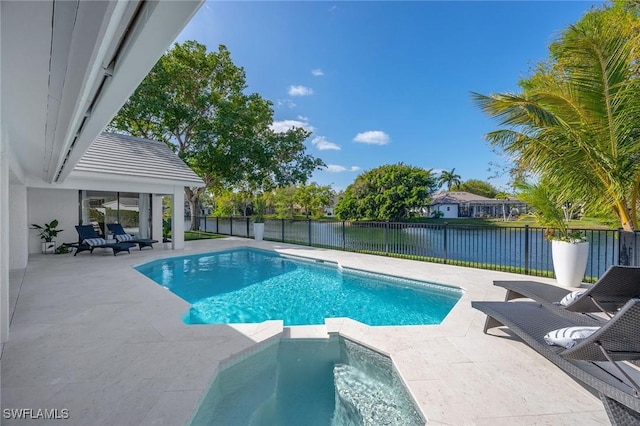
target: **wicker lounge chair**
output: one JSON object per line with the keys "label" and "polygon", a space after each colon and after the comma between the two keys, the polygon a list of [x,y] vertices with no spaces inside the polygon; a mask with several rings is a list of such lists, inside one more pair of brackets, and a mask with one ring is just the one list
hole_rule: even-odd
{"label": "wicker lounge chair", "polygon": [[92,255],[94,248],[109,248],[113,250],[114,256],[123,250],[130,254],[130,248],[134,247],[136,244],[125,242],[118,242],[115,240],[105,240],[98,235],[92,225],[80,225],[75,227],[80,238],[80,243],[71,246],[76,248],[75,256],[80,252],[89,250]]}
{"label": "wicker lounge chair", "polygon": [[145,247],[149,247],[153,248],[153,243],[157,243],[159,241],[152,239],[146,239],[133,237],[124,230],[121,224],[117,223],[110,223],[112,224],[107,224],[107,228],[115,235],[116,239],[120,242],[128,242],[138,244],[140,250]]}
{"label": "wicker lounge chair", "polygon": [[[619,361],[640,359],[640,299],[630,299],[616,314],[612,319],[603,324],[597,320],[585,315],[576,315],[572,317],[560,315],[557,309],[551,311],[539,303],[522,301],[514,302],[472,302],[473,307],[483,312],[493,319],[496,325],[504,325],[535,350],[547,358],[571,376],[597,391],[613,424],[640,424],[640,371],[627,364]],[[548,345],[543,337],[550,331],[572,326],[600,326],[599,330],[570,349]]]}
{"label": "wicker lounge chair", "polygon": [[603,312],[610,317],[628,301],[632,298],[640,297],[640,268],[627,266],[611,266],[596,283],[584,290],[585,292],[565,307],[557,303],[572,291],[564,288],[532,281],[494,281],[494,285],[507,289],[505,300],[509,300],[521,298],[530,298],[548,307],[555,307],[575,312],[589,313],[594,312]]}

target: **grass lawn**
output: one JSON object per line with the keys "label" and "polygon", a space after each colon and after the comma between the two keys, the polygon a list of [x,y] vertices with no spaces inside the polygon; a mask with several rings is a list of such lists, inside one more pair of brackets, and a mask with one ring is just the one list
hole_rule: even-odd
{"label": "grass lawn", "polygon": [[[486,219],[478,218],[428,219],[411,220],[416,222],[423,223],[441,224],[446,223],[454,225],[487,226],[510,227],[523,227],[526,225],[533,227],[540,227],[533,218],[527,216],[517,219],[513,219],[505,222],[501,219],[496,218]],[[618,227],[604,224],[595,218],[584,218],[581,220],[571,220],[568,225],[570,229],[616,229]]]}
{"label": "grass lawn", "polygon": [[185,231],[184,234],[184,240],[187,241],[197,240],[204,239],[209,239],[224,238],[225,236],[217,234],[207,232],[197,231]]}

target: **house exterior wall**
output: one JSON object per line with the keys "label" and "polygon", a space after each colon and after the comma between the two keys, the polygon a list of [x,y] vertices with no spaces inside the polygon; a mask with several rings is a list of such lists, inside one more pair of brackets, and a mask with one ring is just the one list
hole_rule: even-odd
{"label": "house exterior wall", "polygon": [[442,219],[443,218],[458,218],[458,205],[456,204],[441,204],[439,205],[435,205],[434,208],[435,211],[439,211],[443,213]]}
{"label": "house exterior wall", "polygon": [[9,321],[10,317],[9,306],[9,257],[10,247],[9,242],[10,238],[9,215],[9,163],[8,159],[9,139],[3,125],[0,129],[0,342],[3,343],[7,341],[9,336]]}
{"label": "house exterior wall", "polygon": [[[27,216],[29,225],[34,224],[43,225],[50,222],[56,218],[59,222],[58,228],[64,230],[55,238],[58,245],[67,242],[75,242],[79,239],[74,226],[78,224],[79,216],[78,191],[69,189],[60,189],[28,188],[27,192],[28,208],[28,212]],[[41,241],[36,230],[29,230],[29,254],[41,252]]]}
{"label": "house exterior wall", "polygon": [[24,185],[12,185],[9,186],[9,204],[11,207],[9,210],[9,227],[10,231],[9,236],[9,269],[24,269],[27,265],[29,251],[28,246],[29,231],[28,229],[29,225],[27,221],[27,187]]}

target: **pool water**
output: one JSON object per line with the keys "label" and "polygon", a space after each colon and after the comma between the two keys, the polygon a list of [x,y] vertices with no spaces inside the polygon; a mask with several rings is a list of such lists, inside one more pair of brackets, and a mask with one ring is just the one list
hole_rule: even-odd
{"label": "pool water", "polygon": [[283,320],[285,326],[323,324],[326,317],[348,317],[372,326],[440,324],[462,295],[462,290],[458,288],[341,268],[335,264],[283,256],[273,252],[244,248],[239,249],[158,260],[138,266],[137,270],[193,305],[183,319],[188,324],[258,323],[268,320]]}
{"label": "pool water", "polygon": [[424,425],[426,421],[422,417],[388,357],[343,338],[334,336],[329,339],[283,339],[262,348],[250,355],[229,363],[221,368],[190,421],[192,426],[220,424],[225,426],[266,425],[296,426],[415,425]]}

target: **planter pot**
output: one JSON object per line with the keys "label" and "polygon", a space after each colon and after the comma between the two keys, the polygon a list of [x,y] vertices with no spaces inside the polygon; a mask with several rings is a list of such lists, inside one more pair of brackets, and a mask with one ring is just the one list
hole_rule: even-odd
{"label": "planter pot", "polygon": [[589,242],[584,242],[574,243],[562,241],[552,240],[552,256],[555,274],[558,284],[568,287],[580,287],[586,270],[588,255]]}
{"label": "planter pot", "polygon": [[55,253],[56,249],[56,243],[57,242],[54,241],[50,242],[42,242],[42,253],[45,254],[51,254]]}
{"label": "planter pot", "polygon": [[254,237],[255,241],[262,241],[264,236],[264,223],[254,223]]}

